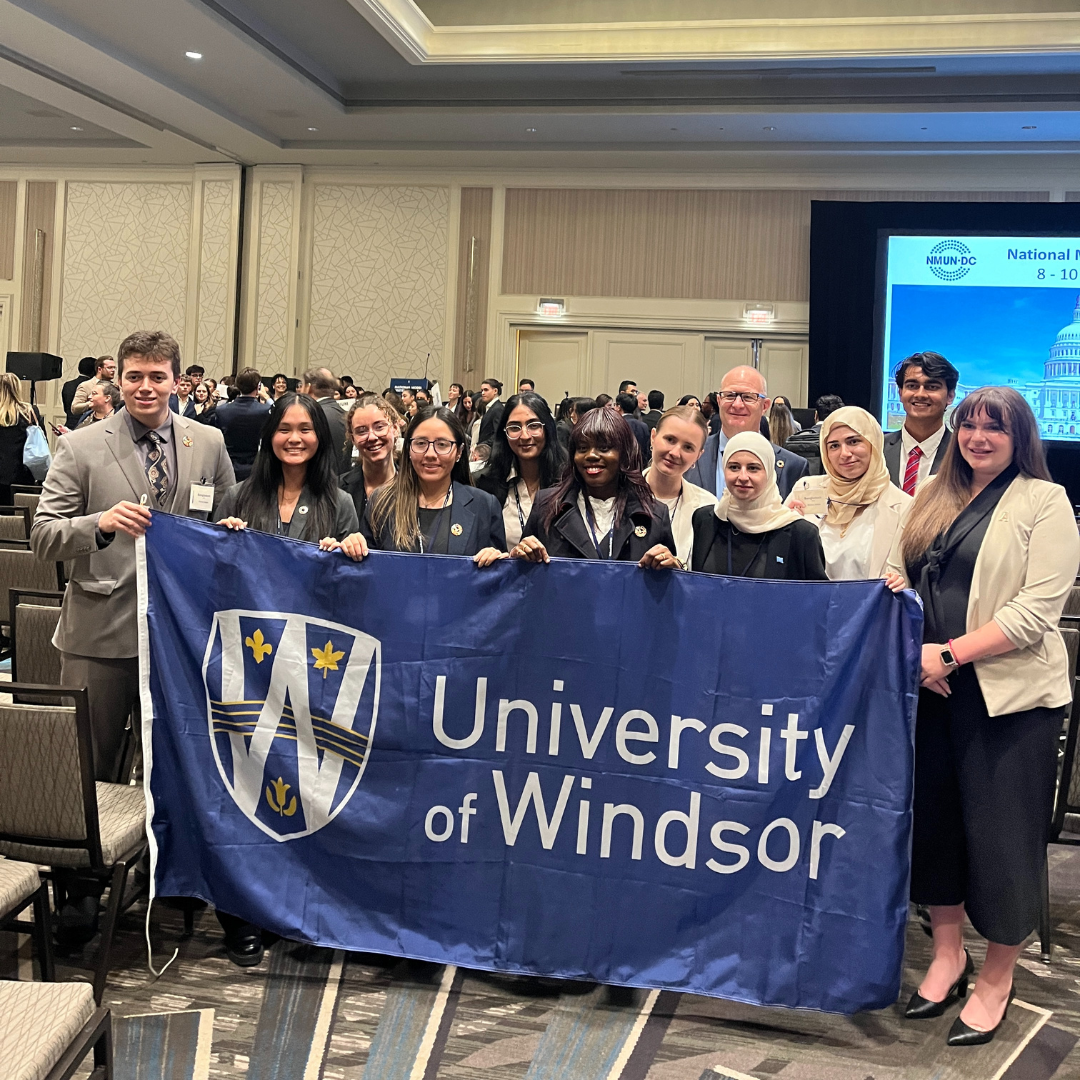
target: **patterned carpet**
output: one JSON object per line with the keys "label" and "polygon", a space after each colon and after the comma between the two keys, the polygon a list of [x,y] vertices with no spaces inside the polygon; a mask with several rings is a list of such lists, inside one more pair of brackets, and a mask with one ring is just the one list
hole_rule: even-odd
{"label": "patterned carpet", "polygon": [[[1017,974],[1017,998],[1001,1035],[988,1047],[950,1050],[943,1041],[956,1009],[935,1022],[904,1022],[900,1006],[850,1017],[760,1008],[690,995],[510,978],[366,954],[347,954],[285,942],[273,944],[260,968],[241,970],[227,962],[217,920],[207,911],[197,918],[195,936],[183,940],[181,914],[156,904],[152,921],[156,965],[179,946],[179,957],[159,980],[147,972],[142,913],[137,907],[123,921],[106,997],[115,1018],[118,1080],[195,1080],[244,1077],[257,1080],[690,1080],[1043,1080],[1080,1076],[1080,848],[1054,847],[1051,854],[1055,956],[1050,968],[1040,962],[1035,944],[1028,948]],[[913,922],[909,936],[904,1000],[928,961],[928,940]],[[0,934],[0,975],[27,974],[28,946]],[[60,978],[85,978],[88,954],[60,961]]]}

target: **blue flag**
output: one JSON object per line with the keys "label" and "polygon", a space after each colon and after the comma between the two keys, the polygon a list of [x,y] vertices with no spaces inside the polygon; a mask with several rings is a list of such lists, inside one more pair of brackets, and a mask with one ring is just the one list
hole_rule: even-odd
{"label": "blue flag", "polygon": [[710,994],[755,1003],[848,1012],[887,1006],[898,997],[907,913],[915,703],[919,676],[921,612],[913,595],[892,596],[881,582],[791,583],[642,570],[631,564],[561,560],[543,566],[508,560],[481,571],[465,558],[374,553],[360,564],[303,543],[156,513],[139,555],[140,638],[147,792],[158,894],[197,896],[287,938],[505,972],[532,973]]}

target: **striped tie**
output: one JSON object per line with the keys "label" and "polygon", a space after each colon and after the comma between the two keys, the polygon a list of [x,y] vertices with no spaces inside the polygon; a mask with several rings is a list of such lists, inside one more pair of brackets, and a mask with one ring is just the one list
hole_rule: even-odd
{"label": "striped tie", "polygon": [[915,445],[909,453],[902,488],[905,493],[913,496],[915,492],[918,476],[919,465],[923,454],[921,447]]}

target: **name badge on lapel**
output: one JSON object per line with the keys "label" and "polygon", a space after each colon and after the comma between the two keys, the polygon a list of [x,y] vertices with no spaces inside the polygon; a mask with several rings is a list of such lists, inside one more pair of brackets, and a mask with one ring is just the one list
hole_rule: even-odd
{"label": "name badge on lapel", "polygon": [[189,506],[189,511],[206,512],[212,511],[215,490],[213,485],[192,482],[190,489]]}

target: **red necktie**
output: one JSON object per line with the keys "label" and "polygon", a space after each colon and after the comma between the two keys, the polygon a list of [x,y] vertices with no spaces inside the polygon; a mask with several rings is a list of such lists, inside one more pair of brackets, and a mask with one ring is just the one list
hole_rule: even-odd
{"label": "red necktie", "polygon": [[914,495],[917,482],[919,466],[923,453],[921,448],[916,444],[909,453],[903,481],[902,490],[909,495]]}

